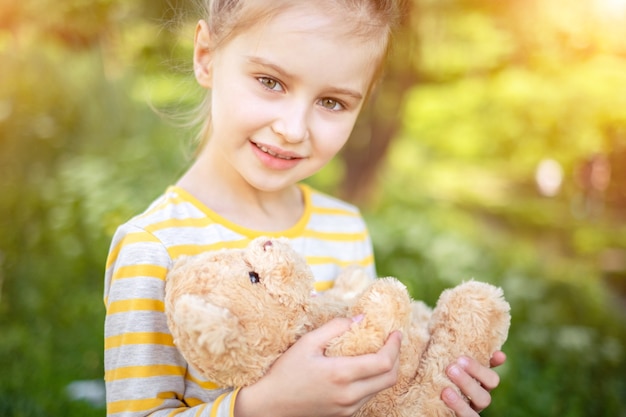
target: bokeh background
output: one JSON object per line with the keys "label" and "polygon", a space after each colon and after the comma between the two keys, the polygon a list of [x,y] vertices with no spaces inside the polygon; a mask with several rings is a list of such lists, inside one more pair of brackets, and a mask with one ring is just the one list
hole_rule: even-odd
{"label": "bokeh background", "polygon": [[[433,304],[442,290],[472,277],[502,286],[512,306],[513,323],[506,346],[509,361],[498,370],[503,380],[484,416],[626,416],[626,0],[409,0],[385,79],[355,128],[354,137],[339,158],[310,182],[360,205],[370,226],[375,245],[379,274],[400,277],[415,297]],[[201,99],[191,77],[191,50],[194,24],[199,17],[190,0],[0,0],[0,416],[104,416],[101,400],[103,365],[103,266],[114,227],[145,207],[184,171],[193,152],[193,131],[183,127],[186,115]]]}

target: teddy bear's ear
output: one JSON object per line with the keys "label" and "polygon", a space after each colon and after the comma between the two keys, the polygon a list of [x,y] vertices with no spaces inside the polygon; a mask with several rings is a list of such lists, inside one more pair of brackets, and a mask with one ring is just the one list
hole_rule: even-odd
{"label": "teddy bear's ear", "polygon": [[169,326],[173,333],[175,343],[190,363],[194,364],[194,357],[207,357],[206,355],[218,356],[227,353],[230,346],[237,343],[236,338],[242,333],[239,327],[239,320],[228,309],[219,307],[209,303],[197,296],[189,294],[183,294],[175,303],[169,314]]}

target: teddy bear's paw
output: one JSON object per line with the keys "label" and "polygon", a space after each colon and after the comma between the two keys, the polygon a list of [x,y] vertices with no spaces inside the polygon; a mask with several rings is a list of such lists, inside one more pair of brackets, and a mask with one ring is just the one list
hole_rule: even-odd
{"label": "teddy bear's paw", "polygon": [[[447,416],[453,415],[440,398],[442,390],[446,387],[456,388],[446,375],[445,369],[462,355],[471,357],[486,366],[493,352],[499,349],[505,341],[510,323],[510,306],[504,299],[502,290],[489,284],[475,281],[469,281],[442,293],[436,306],[433,311],[429,325],[430,341],[420,358],[418,372],[406,395],[402,399],[404,409],[416,411],[414,415]],[[423,414],[424,409],[429,413]]]}
{"label": "teddy bear's paw", "polygon": [[510,324],[510,306],[504,298],[502,289],[483,282],[469,281],[443,292],[434,310],[429,328],[431,335],[431,343],[441,344],[450,347],[455,347],[453,355],[470,355],[485,365],[489,363],[490,356],[495,351],[501,348],[507,337]]}
{"label": "teddy bear's paw", "polygon": [[369,276],[363,268],[358,266],[350,266],[341,271],[335,280],[333,287],[324,293],[324,297],[333,297],[342,300],[352,300],[361,294],[373,283],[373,279]]}
{"label": "teddy bear's paw", "polygon": [[351,313],[353,317],[360,317],[346,333],[330,341],[326,351],[326,356],[352,356],[376,352],[383,346],[390,333],[396,330],[406,332],[410,325],[412,306],[406,287],[395,278],[381,278],[374,281],[356,301],[352,308]]}

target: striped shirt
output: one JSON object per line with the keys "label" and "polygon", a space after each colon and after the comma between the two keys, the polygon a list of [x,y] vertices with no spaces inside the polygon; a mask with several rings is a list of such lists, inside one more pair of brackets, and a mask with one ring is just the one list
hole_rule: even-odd
{"label": "striped shirt", "polygon": [[304,214],[295,226],[282,232],[266,232],[247,229],[233,223],[213,212],[180,187],[172,186],[144,212],[119,227],[113,238],[106,265],[104,299],[106,308],[105,331],[105,375],[107,398],[107,415],[116,417],[161,416],[184,416],[231,417],[238,389],[221,388],[206,380],[185,361],[175,346],[164,314],[164,291],[165,277],[176,258],[224,248],[243,248],[253,239],[260,236],[289,238],[295,250],[304,256],[311,268],[316,280],[316,290],[321,291],[332,287],[334,278],[343,267],[354,264],[362,265],[375,278],[373,254],[370,238],[365,223],[356,207],[316,191],[305,185],[300,185],[305,204]]}

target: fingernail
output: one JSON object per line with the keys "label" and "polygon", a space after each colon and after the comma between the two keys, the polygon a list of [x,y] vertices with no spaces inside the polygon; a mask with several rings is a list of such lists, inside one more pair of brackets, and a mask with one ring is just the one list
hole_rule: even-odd
{"label": "fingernail", "polygon": [[457,365],[453,365],[448,368],[448,374],[455,377],[460,375],[461,371],[461,370]]}
{"label": "fingernail", "polygon": [[364,314],[360,314],[351,318],[354,323],[358,323],[362,321],[364,317]]}
{"label": "fingernail", "polygon": [[469,364],[469,360],[467,357],[463,356],[462,356],[457,359],[457,361],[458,365],[462,367],[464,369],[466,369]]}
{"label": "fingernail", "polygon": [[457,394],[453,389],[447,388],[443,390],[443,394],[442,394],[446,400],[447,399],[450,402],[454,402],[458,400],[459,398]]}

